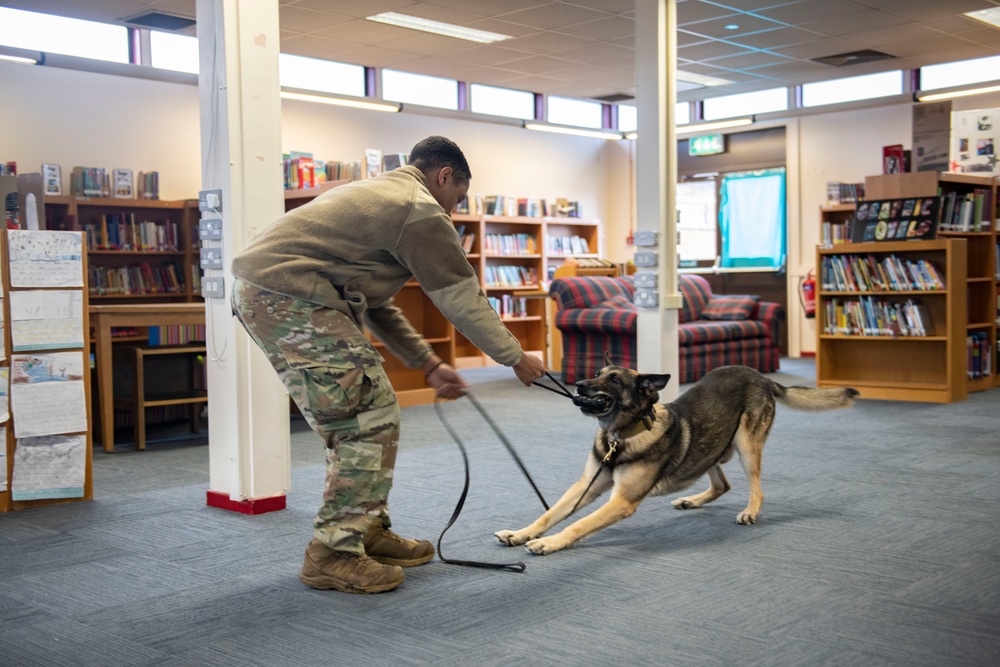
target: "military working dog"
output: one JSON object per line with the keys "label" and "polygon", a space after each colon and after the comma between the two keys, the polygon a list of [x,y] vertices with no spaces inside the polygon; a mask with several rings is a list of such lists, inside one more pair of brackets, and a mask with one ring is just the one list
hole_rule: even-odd
{"label": "military working dog", "polygon": [[[749,503],[737,516],[738,524],[755,524],[764,497],[760,489],[761,454],[775,417],[775,400],[795,409],[818,411],[851,407],[860,394],[852,388],[824,389],[782,386],[747,366],[726,366],[710,372],[672,403],[660,404],[656,401],[671,376],[664,374],[641,374],[623,367],[607,365],[593,378],[577,382],[574,404],[598,421],[598,431],[582,477],[567,490],[557,503],[532,524],[518,531],[505,530],[494,533],[501,543],[510,546],[523,544],[534,554],[548,554],[569,547],[578,540],[633,514],[644,498],[683,490],[707,472],[711,484],[706,491],[672,501],[675,509],[693,509],[715,500],[731,488],[721,466],[737,451],[749,482]],[[593,501],[610,488],[612,492],[606,504],[556,534],[541,538],[551,527]]]}

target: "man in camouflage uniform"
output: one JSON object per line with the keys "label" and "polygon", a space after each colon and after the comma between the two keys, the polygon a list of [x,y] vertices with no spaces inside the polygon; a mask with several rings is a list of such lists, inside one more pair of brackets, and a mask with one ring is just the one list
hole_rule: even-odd
{"label": "man in camouflage uniform", "polygon": [[307,547],[300,579],[310,587],[370,594],[394,589],[403,581],[402,567],[423,564],[434,558],[434,548],[428,540],[405,540],[391,531],[387,502],[397,450],[400,416],[395,394],[382,367],[382,357],[361,330],[364,325],[409,367],[422,368],[428,383],[441,398],[459,398],[468,386],[450,365],[441,360],[392,303],[392,296],[413,276],[444,315],[495,361],[512,367],[525,386],[545,374],[540,360],[524,353],[487,302],[448,213],[467,195],[471,174],[461,149],[445,137],[429,137],[412,148],[409,165],[374,178],[335,188],[283,216],[233,259],[234,285],[232,295],[234,312],[271,362],[311,427],[323,438],[327,449],[327,469],[323,503],[314,520],[314,538]]}

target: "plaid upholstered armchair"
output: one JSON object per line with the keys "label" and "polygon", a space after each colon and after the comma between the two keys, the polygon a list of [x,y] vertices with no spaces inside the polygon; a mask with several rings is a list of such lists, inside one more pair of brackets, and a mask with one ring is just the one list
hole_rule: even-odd
{"label": "plaid upholstered armchair", "polygon": [[[713,295],[708,281],[696,274],[679,274],[679,289],[683,297],[683,306],[679,314],[680,383],[695,382],[712,369],[726,365],[746,365],[763,372],[773,372],[779,369],[780,349],[779,330],[786,313],[780,304],[760,301],[759,297],[750,295]],[[637,362],[636,343],[636,309],[632,302],[634,287],[631,277],[576,276],[553,279],[549,294],[557,303],[555,326],[561,332],[563,343],[562,373],[564,382],[570,383],[593,376],[604,364],[604,355],[607,350],[615,364],[635,368]]]}

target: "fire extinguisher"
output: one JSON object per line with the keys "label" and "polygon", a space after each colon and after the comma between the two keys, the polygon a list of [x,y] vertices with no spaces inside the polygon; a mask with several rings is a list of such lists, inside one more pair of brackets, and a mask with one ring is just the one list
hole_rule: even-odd
{"label": "fire extinguisher", "polygon": [[800,280],[800,300],[805,313],[805,318],[814,318],[816,313],[816,284],[814,271],[810,270],[806,277]]}

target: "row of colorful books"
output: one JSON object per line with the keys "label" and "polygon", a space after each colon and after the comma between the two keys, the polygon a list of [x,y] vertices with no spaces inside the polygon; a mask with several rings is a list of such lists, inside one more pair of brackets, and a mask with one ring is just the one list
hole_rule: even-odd
{"label": "row of colorful books", "polygon": [[942,195],[942,206],[939,230],[944,231],[975,232],[983,232],[990,231],[992,224],[991,214],[993,210],[992,191],[988,189],[981,189],[977,188],[973,192],[962,194],[955,191]]}
{"label": "row of colorful books", "polygon": [[137,222],[134,213],[116,213],[103,215],[97,220],[83,224],[83,230],[86,235],[88,250],[159,251],[177,251],[180,245],[177,224],[168,220],[163,222],[145,221]]}
{"label": "row of colorful books", "polygon": [[172,325],[149,327],[148,332],[148,342],[150,346],[173,345],[187,344],[193,342],[204,342],[206,338],[206,326],[202,324],[194,324],[192,325]]}
{"label": "row of colorful books", "polygon": [[533,235],[525,233],[515,234],[484,234],[482,253],[497,255],[513,255],[538,254],[537,243]]}
{"label": "row of colorful books", "polygon": [[501,318],[508,318],[527,317],[527,298],[505,294],[499,297],[488,297],[489,304],[497,311]]}
{"label": "row of colorful books", "polygon": [[327,181],[350,181],[359,180],[364,176],[362,161],[345,162],[337,161],[326,161],[315,159],[311,153],[292,152],[283,156],[284,188],[288,190],[314,188]]}
{"label": "row of colorful books", "polygon": [[121,267],[110,267],[91,264],[89,268],[89,292],[91,296],[170,294],[181,294],[185,292],[182,267],[176,262],[166,262],[153,265],[144,262]]}
{"label": "row of colorful books", "polygon": [[588,254],[592,253],[587,239],[580,236],[548,236],[548,253],[557,255]]}
{"label": "row of colorful books", "polygon": [[501,287],[520,287],[533,286],[538,284],[537,270],[533,267],[526,267],[510,265],[488,265],[485,269],[486,286],[494,288]]}
{"label": "row of colorful books", "polygon": [[932,321],[927,307],[918,299],[908,299],[904,301],[891,301],[877,297],[862,297],[853,300],[831,299],[825,303],[825,312],[824,333],[834,335],[878,336],[924,336],[933,335]]}
{"label": "row of colorful books", "polygon": [[914,260],[902,259],[892,254],[879,259],[872,255],[829,255],[822,258],[821,263],[822,289],[826,291],[883,291],[942,290],[946,288],[942,271],[930,261],[923,259]]}

